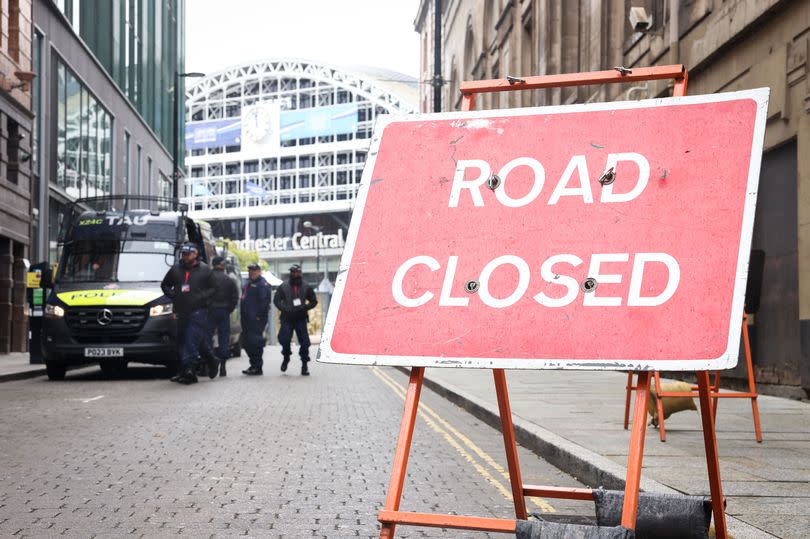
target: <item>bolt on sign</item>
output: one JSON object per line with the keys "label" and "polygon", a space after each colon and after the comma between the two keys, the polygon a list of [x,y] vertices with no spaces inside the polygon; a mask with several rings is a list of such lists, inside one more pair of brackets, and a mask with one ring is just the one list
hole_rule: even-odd
{"label": "bolt on sign", "polygon": [[334,363],[451,367],[699,370],[731,368],[736,364],[767,109],[768,89],[721,94],[553,107],[382,117],[376,125],[321,345],[320,360]]}

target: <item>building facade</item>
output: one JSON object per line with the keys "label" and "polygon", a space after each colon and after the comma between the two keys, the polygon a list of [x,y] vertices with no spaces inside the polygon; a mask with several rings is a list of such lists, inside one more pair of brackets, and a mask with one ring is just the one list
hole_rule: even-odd
{"label": "building facade", "polygon": [[31,252],[32,188],[31,138],[33,123],[31,108],[32,53],[31,48],[31,2],[27,0],[8,0],[0,11],[0,354],[27,351],[26,288],[25,278],[26,264]]}
{"label": "building facade", "polygon": [[[173,140],[175,133],[174,103],[176,74],[183,71],[185,1],[181,0],[33,0],[32,59],[37,78],[33,88],[33,107],[36,117],[34,128],[34,173],[38,189],[34,201],[36,219],[32,259],[55,262],[57,255],[56,239],[62,211],[69,202],[84,197],[126,194],[172,196]],[[180,77],[179,100],[185,96]]]}
{"label": "building facade", "polygon": [[[689,72],[688,94],[702,94],[768,86],[771,91],[753,243],[753,248],[766,252],[759,309],[749,320],[757,382],[768,391],[803,397],[810,388],[810,82],[808,60],[810,53],[810,2],[797,0],[581,0],[561,2],[554,0],[442,0],[442,36],[443,110],[458,110],[461,100],[458,88],[461,81],[611,69],[615,66],[630,67],[684,63]],[[477,100],[477,108],[501,108],[649,98],[671,95],[671,80],[634,84],[567,88],[482,95]],[[422,0],[414,25],[422,38],[421,80],[428,80],[433,74],[433,12],[436,0]],[[420,86],[420,110],[429,111],[433,89],[427,84]],[[729,375],[739,379],[745,375],[741,365]],[[637,8],[631,22],[630,8]]]}
{"label": "building facade", "polygon": [[416,111],[417,80],[398,73],[370,68],[342,68],[303,60],[281,59],[234,67],[212,75],[190,88],[187,97],[186,155],[187,173],[185,194],[192,216],[210,221],[215,236],[236,241],[239,247],[257,251],[276,275],[283,275],[291,263],[300,264],[309,281],[320,282],[325,276],[334,281],[376,117],[380,114],[406,114]]}

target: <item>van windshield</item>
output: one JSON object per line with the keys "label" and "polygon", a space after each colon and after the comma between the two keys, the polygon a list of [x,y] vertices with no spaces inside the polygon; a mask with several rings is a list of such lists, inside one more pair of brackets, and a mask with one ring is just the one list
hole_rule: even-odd
{"label": "van windshield", "polygon": [[84,240],[73,242],[65,246],[65,251],[60,269],[59,283],[100,282],[128,282],[161,281],[175,260],[175,248],[171,243],[160,241],[95,241]]}

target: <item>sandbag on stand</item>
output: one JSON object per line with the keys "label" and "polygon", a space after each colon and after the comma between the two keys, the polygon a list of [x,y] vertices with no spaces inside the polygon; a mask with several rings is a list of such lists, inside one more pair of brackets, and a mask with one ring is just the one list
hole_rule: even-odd
{"label": "sandbag on stand", "polygon": [[[707,539],[712,513],[711,498],[700,496],[693,496],[640,492],[636,524],[635,537],[639,539],[651,538],[660,539]],[[593,491],[598,526],[616,526],[621,524],[624,492],[607,490],[600,488]]]}
{"label": "sandbag on stand", "polygon": [[554,523],[541,520],[533,521],[517,520],[516,533],[516,539],[633,539],[633,532],[620,526],[610,527],[593,526],[577,524]]}

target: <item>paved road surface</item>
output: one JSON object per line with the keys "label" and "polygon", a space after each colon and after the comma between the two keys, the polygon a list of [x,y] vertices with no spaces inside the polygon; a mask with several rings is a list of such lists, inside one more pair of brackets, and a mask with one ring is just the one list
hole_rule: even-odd
{"label": "paved road surface", "polygon": [[[245,377],[238,372],[247,366],[246,358],[230,362],[229,377],[186,387],[168,382],[162,369],[143,366],[131,367],[125,379],[107,381],[95,367],[69,373],[65,382],[50,382],[43,378],[3,383],[0,391],[0,536],[151,537],[167,535],[285,537],[375,537],[379,532],[375,514],[384,501],[402,408],[406,376],[393,369],[313,365],[313,377],[301,377],[294,363],[288,376],[278,372],[278,350],[268,347],[265,377]],[[415,434],[402,510],[508,517],[513,513],[500,433],[426,389]],[[525,483],[580,486],[577,482],[525,450],[520,449]],[[568,514],[593,514],[590,503],[531,499],[527,507],[552,519]],[[399,527],[397,537],[487,537],[482,533]]]}

